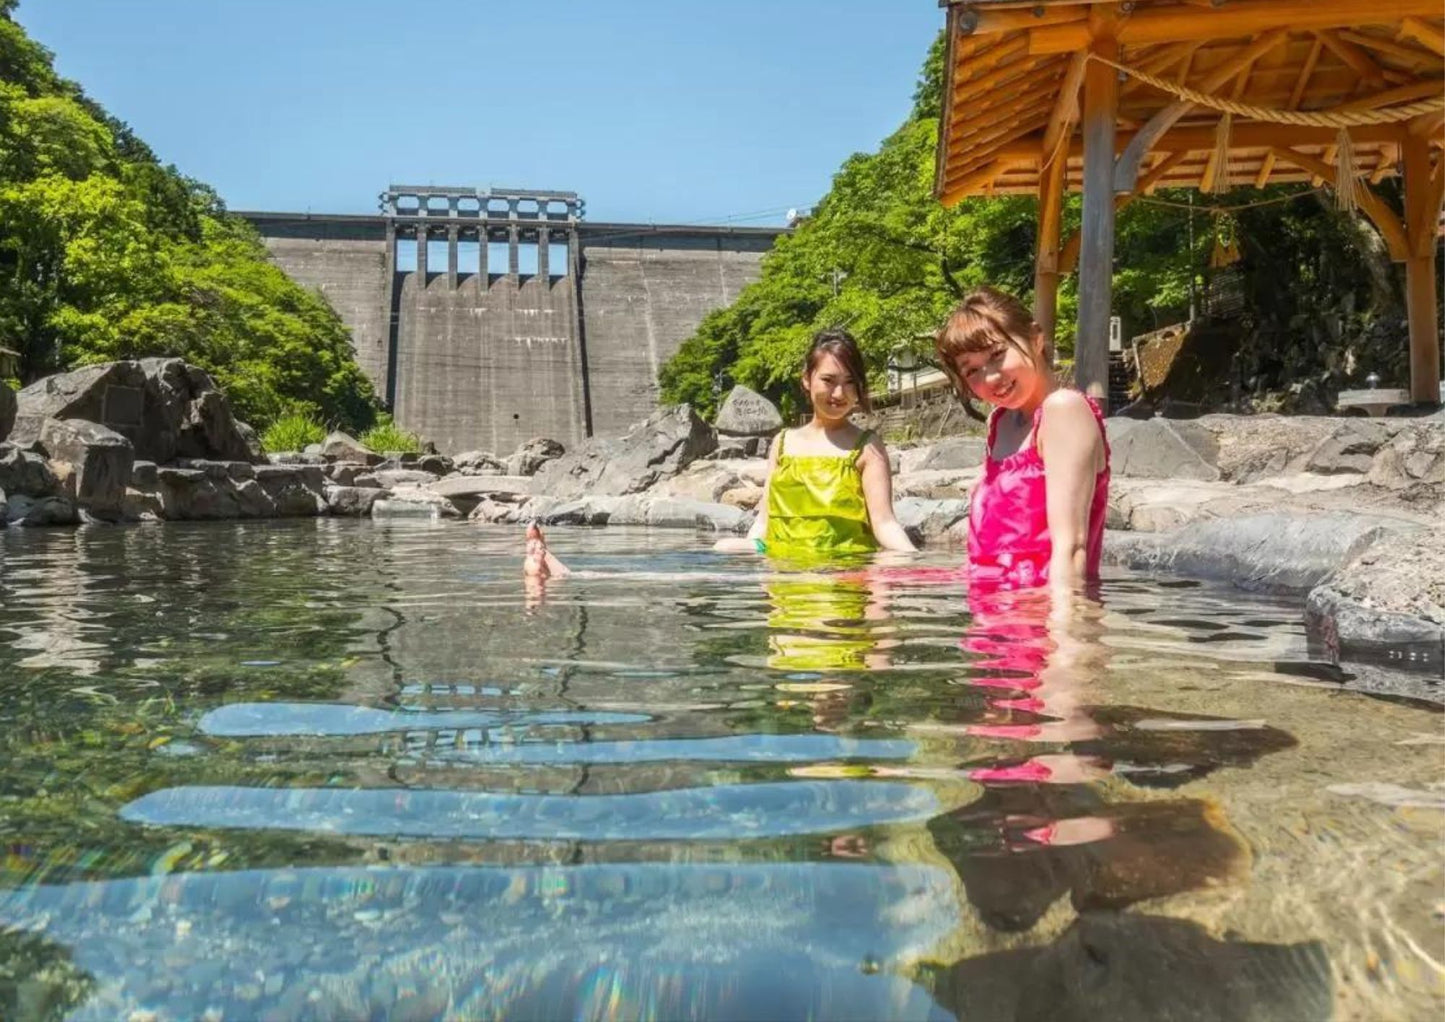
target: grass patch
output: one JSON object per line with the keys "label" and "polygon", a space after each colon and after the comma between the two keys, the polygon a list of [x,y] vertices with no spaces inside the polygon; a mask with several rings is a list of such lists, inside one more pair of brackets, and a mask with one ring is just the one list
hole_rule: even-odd
{"label": "grass patch", "polygon": [[293,412],[282,416],[271,423],[260,436],[264,450],[271,453],[286,451],[302,451],[308,445],[321,443],[325,438],[327,431],[324,425],[312,416],[303,412]]}
{"label": "grass patch", "polygon": [[381,420],[358,438],[363,445],[372,451],[379,452],[421,453],[421,443],[416,434],[400,429],[386,415]]}

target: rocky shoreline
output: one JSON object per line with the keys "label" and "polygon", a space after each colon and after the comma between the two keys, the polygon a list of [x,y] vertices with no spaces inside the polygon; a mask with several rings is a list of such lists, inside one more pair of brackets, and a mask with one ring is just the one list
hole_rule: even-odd
{"label": "rocky shoreline", "polygon": [[[482,523],[675,527],[741,534],[751,525],[766,473],[767,444],[782,424],[775,409],[759,396],[738,387],[710,426],[685,407],[661,410],[621,438],[593,438],[572,451],[540,437],[507,456],[475,451],[451,457],[373,452],[342,432],[307,451],[265,455],[251,430],[233,418],[225,397],[203,371],[176,360],[150,359],[94,366],[42,380],[16,395],[0,385],[0,524],[27,526],[125,521],[196,520],[332,515],[386,518],[463,518]],[[1115,477],[1110,499],[1106,561],[1142,570],[1187,575],[1302,597],[1310,630],[1337,662],[1405,669],[1423,681],[1417,694],[1438,700],[1445,661],[1445,416],[1409,419],[1208,415],[1195,420],[1107,420]],[[929,544],[963,542],[969,490],[978,476],[984,445],[975,437],[955,437],[892,452],[898,517],[917,539]]]}

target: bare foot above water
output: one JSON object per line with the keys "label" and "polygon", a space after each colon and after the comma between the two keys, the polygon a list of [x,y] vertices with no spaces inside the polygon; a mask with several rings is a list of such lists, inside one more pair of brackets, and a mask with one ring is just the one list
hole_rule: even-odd
{"label": "bare foot above water", "polygon": [[570,574],[570,570],[558,559],[548,551],[543,533],[535,522],[527,527],[523,573],[524,577],[541,580],[556,577],[563,577]]}

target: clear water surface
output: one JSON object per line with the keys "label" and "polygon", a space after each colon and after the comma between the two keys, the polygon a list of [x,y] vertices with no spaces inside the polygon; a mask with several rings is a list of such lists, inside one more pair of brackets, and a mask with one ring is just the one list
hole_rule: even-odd
{"label": "clear water surface", "polygon": [[881,566],[831,578],[713,554],[702,537],[641,530],[557,530],[553,545],[581,574],[528,593],[519,576],[520,535],[510,528],[328,521],[0,531],[0,844],[0,1017],[52,1019],[618,1018],[717,1019],[1435,1018],[1444,1004],[1445,734],[1436,708],[1343,691],[1341,672],[1310,657],[1296,605],[1190,582],[1111,575],[1099,609],[1061,626],[1033,596],[971,597],[954,572],[957,553],[929,552],[911,572]]}

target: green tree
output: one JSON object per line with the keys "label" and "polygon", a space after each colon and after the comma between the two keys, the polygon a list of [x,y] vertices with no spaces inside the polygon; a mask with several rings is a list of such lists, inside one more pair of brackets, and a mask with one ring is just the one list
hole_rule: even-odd
{"label": "green tree", "polygon": [[78,365],[123,358],[174,355],[207,369],[228,392],[239,415],[260,427],[290,411],[360,431],[373,422],[377,410],[373,390],[355,363],[347,330],[321,295],[299,287],[268,261],[264,247],[248,224],[229,216],[214,191],[162,164],[127,126],[111,117],[72,83],[55,76],[49,53],[28,39],[11,17],[15,0],[0,0],[0,342],[19,351],[21,382]]}

